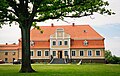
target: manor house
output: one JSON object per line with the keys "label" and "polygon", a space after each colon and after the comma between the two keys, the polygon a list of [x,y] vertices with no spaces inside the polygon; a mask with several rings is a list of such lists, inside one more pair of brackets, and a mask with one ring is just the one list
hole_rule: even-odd
{"label": "manor house", "polygon": [[[75,25],[74,23],[71,25],[66,25],[56,26],[53,24],[50,25],[52,26],[40,26],[40,27],[43,31],[43,33],[36,29],[35,28],[31,29],[30,34],[30,40],[31,56],[31,60],[35,61],[33,62],[39,62],[37,63],[44,62],[51,62],[51,57],[52,55],[53,59],[69,59],[69,62],[78,62],[82,59],[83,62],[97,62],[104,63],[105,58],[104,55],[105,50],[104,41],[105,38],[103,37],[98,33],[89,25]],[[6,62],[13,62],[13,60],[21,60],[22,55],[21,44],[21,39],[19,39],[19,43],[17,44],[4,44],[6,45],[1,44],[0,47],[0,59],[5,61]]]}

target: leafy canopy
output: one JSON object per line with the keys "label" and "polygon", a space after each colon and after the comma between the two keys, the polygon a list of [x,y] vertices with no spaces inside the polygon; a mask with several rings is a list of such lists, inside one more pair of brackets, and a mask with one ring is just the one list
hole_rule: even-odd
{"label": "leafy canopy", "polygon": [[[64,17],[81,17],[86,16],[93,15],[94,12],[97,12],[101,14],[106,14],[110,15],[115,13],[110,10],[106,9],[106,5],[107,6],[110,4],[106,1],[100,0],[0,0],[0,26],[4,24],[5,22],[9,22],[10,24],[14,21],[19,23],[21,27],[23,21],[25,20],[29,20],[30,27],[33,22],[39,22],[44,21],[48,19],[62,19],[63,21]],[[37,26],[35,25],[34,25],[35,27]]]}

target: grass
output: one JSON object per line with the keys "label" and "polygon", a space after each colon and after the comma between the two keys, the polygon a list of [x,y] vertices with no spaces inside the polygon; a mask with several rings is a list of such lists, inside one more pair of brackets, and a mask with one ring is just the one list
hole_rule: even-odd
{"label": "grass", "polygon": [[115,65],[109,64],[111,65],[107,64],[109,65],[103,64],[89,64],[77,65],[73,64],[67,65],[68,64],[64,65],[55,65],[39,64],[33,64],[32,67],[38,72],[36,73],[18,73],[18,72],[20,69],[20,65],[0,65],[0,76],[120,76],[120,65],[115,64],[117,65]]}

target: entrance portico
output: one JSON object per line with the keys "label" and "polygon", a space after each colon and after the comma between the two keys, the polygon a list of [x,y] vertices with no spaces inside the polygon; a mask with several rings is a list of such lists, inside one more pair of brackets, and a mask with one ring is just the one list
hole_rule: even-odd
{"label": "entrance portico", "polygon": [[62,58],[62,51],[58,51],[58,58]]}

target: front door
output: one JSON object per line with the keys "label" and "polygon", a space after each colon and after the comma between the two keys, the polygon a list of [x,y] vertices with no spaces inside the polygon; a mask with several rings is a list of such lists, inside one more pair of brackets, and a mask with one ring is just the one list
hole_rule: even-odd
{"label": "front door", "polygon": [[58,58],[62,58],[62,51],[58,51]]}

